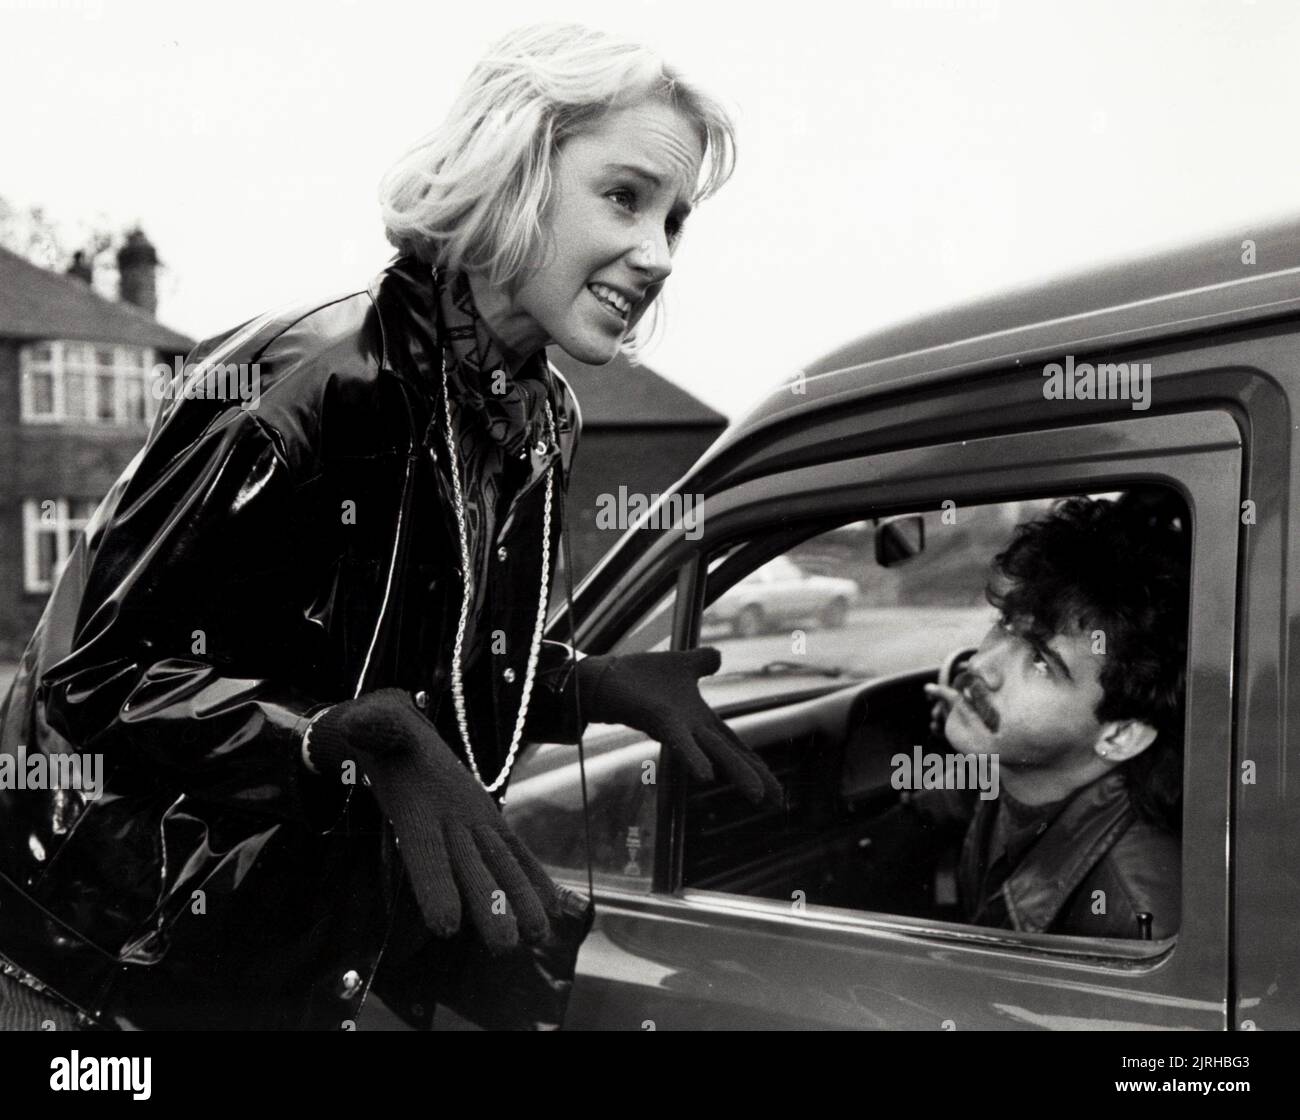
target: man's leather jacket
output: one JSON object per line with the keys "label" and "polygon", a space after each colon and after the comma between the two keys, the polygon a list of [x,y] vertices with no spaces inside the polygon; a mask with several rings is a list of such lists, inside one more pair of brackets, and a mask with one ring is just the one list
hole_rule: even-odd
{"label": "man's leather jacket", "polygon": [[1169,938],[1178,932],[1181,906],[1180,844],[1175,838],[1139,816],[1131,803],[1124,774],[1117,769],[1076,792],[1053,819],[1040,825],[1041,833],[994,892],[982,892],[988,836],[997,807],[996,801],[979,801],[965,836],[958,871],[959,890],[970,922],[1030,931],[1117,938]]}
{"label": "man's leather jacket", "polygon": [[[169,399],[142,449],[101,504],[60,578],[0,713],[0,750],[15,756],[89,751],[103,757],[105,789],[98,799],[70,790],[0,790],[0,967],[54,991],[96,1025],[154,1027],[347,1027],[372,985],[413,1024],[427,1026],[434,1006],[427,967],[404,969],[385,945],[405,944],[412,962],[429,956],[392,834],[367,789],[313,776],[301,764],[301,737],[311,714],[325,706],[387,685],[409,689],[455,750],[461,749],[447,684],[461,600],[460,548],[442,422],[437,307],[427,265],[400,256],[364,290],[289,312],[267,315],[198,345],[189,362],[259,364],[260,396],[256,409],[214,399]],[[491,454],[464,492],[475,598],[463,656],[473,742],[484,775],[500,769],[517,715],[539,595],[544,469],[557,461],[549,558],[554,573],[564,493],[581,424],[576,402],[563,377],[538,356],[556,423],[558,446],[530,446],[518,462]],[[579,730],[564,697],[572,663],[567,646],[546,642],[539,660],[524,738],[576,742]]]}
{"label": "man's leather jacket", "polygon": [[1013,865],[986,863],[999,799],[981,800],[976,790],[941,789],[912,793],[905,802],[881,815],[865,833],[867,857],[861,861],[858,905],[867,909],[918,915],[933,915],[938,905],[935,868],[944,866],[956,850],[956,898],[944,902],[958,911],[944,916],[982,926],[1093,937],[1140,938],[1145,933],[1139,914],[1150,915],[1150,937],[1160,940],[1177,934],[1181,915],[1181,860],[1179,839],[1141,817],[1132,803],[1124,774],[1118,768],[1077,791],[1057,812],[1017,838]]}

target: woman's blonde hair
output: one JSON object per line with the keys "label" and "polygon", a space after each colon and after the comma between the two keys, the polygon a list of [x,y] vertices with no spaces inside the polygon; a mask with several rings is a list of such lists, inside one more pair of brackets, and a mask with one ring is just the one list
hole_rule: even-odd
{"label": "woman's blonde hair", "polygon": [[[695,124],[705,148],[705,170],[693,202],[708,199],[729,179],[735,163],[735,127],[723,106],[648,48],[574,23],[544,23],[517,29],[498,40],[474,68],[442,125],[397,161],[380,183],[380,198],[387,239],[402,252],[448,268],[486,271],[493,285],[509,288],[545,250],[541,220],[551,193],[553,160],[563,142],[608,111],[655,97],[677,109]],[[624,352],[634,359],[640,344],[635,331],[623,343]],[[658,300],[649,317],[657,324]]]}

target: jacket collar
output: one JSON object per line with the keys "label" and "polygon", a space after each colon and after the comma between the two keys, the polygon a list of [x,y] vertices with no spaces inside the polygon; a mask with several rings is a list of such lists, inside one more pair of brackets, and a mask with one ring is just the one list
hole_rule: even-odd
{"label": "jacket collar", "polygon": [[1116,770],[1078,791],[1000,888],[1015,929],[1036,932],[1047,930],[1076,889],[1135,819],[1123,773]]}
{"label": "jacket collar", "polygon": [[[427,417],[441,421],[441,377],[444,343],[448,348],[448,384],[454,398],[473,411],[480,405],[491,405],[492,354],[499,354],[471,304],[458,303],[457,289],[445,272],[436,284],[431,265],[408,253],[394,257],[368,288],[380,325],[383,369],[399,377],[416,395]],[[567,486],[581,421],[577,402],[567,382],[549,361],[543,348],[531,359],[514,383],[528,387],[499,404],[498,411],[484,418],[487,435],[518,459],[527,459],[532,470],[518,497],[530,492],[549,465],[559,458],[563,483]],[[545,401],[550,400],[559,444],[543,441]],[[446,303],[452,304],[451,323],[444,321]],[[456,338],[447,338],[448,330],[460,326]],[[479,355],[475,362],[462,360],[473,351]],[[425,433],[417,430],[412,436],[417,442]],[[486,387],[481,375],[486,367]]]}
{"label": "jacket collar", "polygon": [[432,271],[439,336],[444,342],[449,390],[465,411],[478,417],[491,440],[500,443],[508,457],[519,458],[526,445],[536,445],[545,437],[546,365],[544,350],[538,349],[511,377],[503,351],[476,308],[467,273],[436,268]]}

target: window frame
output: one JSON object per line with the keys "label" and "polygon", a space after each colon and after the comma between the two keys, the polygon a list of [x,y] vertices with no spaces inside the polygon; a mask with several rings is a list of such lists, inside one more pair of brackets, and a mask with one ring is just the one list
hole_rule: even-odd
{"label": "window frame", "polygon": [[[47,499],[28,498],[23,500],[23,574],[24,592],[28,594],[48,594],[56,585],[65,565],[75,548],[78,537],[92,518],[99,502],[93,499],[63,497]],[[40,576],[38,541],[42,535],[52,535],[55,543],[55,565],[48,580]],[[42,524],[41,507],[45,501],[55,502],[55,517],[53,525]],[[75,506],[80,506],[84,516],[73,513]]]}
{"label": "window frame", "polygon": [[[153,348],[82,340],[44,339],[23,344],[19,349],[20,423],[34,425],[82,425],[103,428],[139,429],[150,425],[156,412],[151,386],[151,371],[156,363],[156,353]],[[38,375],[51,378],[51,411],[37,409],[33,382]],[[68,378],[74,375],[82,379],[82,407],[79,415],[70,415],[68,408]],[[138,418],[129,415],[132,394],[128,382],[138,382],[143,414]],[[110,384],[111,416],[101,416],[105,382]],[[111,351],[113,359],[110,367],[98,361],[101,351]],[[49,359],[37,358],[36,350],[49,347]]]}
{"label": "window frame", "polygon": [[[697,645],[709,559],[765,524],[782,537],[800,522],[819,525],[842,512],[857,510],[859,516],[888,516],[952,497],[961,506],[1082,492],[1103,492],[1145,482],[1173,486],[1187,503],[1193,521],[1192,604],[1189,621],[1188,750],[1184,809],[1184,913],[1178,936],[1154,957],[1147,943],[1019,933],[884,914],[813,907],[793,916],[787,903],[681,886],[681,848],[684,825],[684,787],[669,771],[660,790],[661,810],[673,825],[659,834],[674,854],[659,900],[692,915],[690,920],[726,926],[759,918],[807,937],[828,937],[849,944],[886,936],[986,956],[986,969],[1008,954],[1050,972],[1082,963],[1105,974],[1158,970],[1189,984],[1213,975],[1215,1007],[1226,1002],[1229,889],[1227,855],[1222,842],[1230,818],[1232,677],[1237,563],[1235,533],[1243,470],[1240,432],[1230,412],[1204,407],[1193,411],[1005,434],[886,452],[747,481],[705,501],[705,533],[680,578],[691,594],[680,596],[682,649]],[[1205,756],[1191,757],[1198,743]]]}
{"label": "window frame", "polygon": [[[720,542],[714,551],[706,552],[705,598],[710,605],[749,577],[752,572],[766,568],[801,545],[861,519],[852,517],[846,522],[842,515],[786,529],[779,536],[772,534],[770,539],[757,532]],[[887,666],[871,677],[849,677],[844,680],[803,689],[713,703],[706,677],[701,683],[704,699],[716,711],[725,711],[729,718],[782,707],[801,700],[811,700],[837,692],[855,692],[854,708],[863,702],[861,691],[875,684],[886,685],[924,671],[924,666],[912,663]],[[1108,496],[1118,492],[1093,490],[1085,492],[1076,490],[1049,495],[1036,494],[1031,498],[1018,497],[992,502],[967,504],[966,510],[989,510],[1082,496]],[[763,557],[745,574],[734,578],[719,594],[709,596],[709,582],[728,564],[738,560],[742,566],[749,556]],[[681,892],[761,900],[765,897],[686,886],[684,873],[680,867],[676,885]],[[903,917],[916,924],[930,921],[913,915],[894,915],[892,911],[878,911],[822,905],[820,909],[848,914],[863,913]],[[996,928],[959,922],[935,920],[937,925],[947,928],[998,933]],[[938,514],[941,507],[933,501],[927,506],[905,511],[905,515]],[[959,648],[975,649],[982,635],[970,635],[968,647],[951,646],[943,652],[949,656]],[[983,630],[997,617],[993,607],[985,601],[981,608],[988,617]],[[1019,510],[1017,523],[1031,516],[1041,516],[1042,508],[1030,514]],[[771,556],[771,540],[779,540],[784,551]],[[721,673],[728,668],[724,657]],[[1176,493],[1177,487],[1164,487]]]}

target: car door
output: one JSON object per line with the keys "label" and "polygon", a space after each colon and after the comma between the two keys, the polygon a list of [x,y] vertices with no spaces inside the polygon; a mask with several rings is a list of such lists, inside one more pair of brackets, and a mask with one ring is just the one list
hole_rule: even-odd
{"label": "car door", "polygon": [[[597,900],[597,922],[582,951],[567,1026],[613,1029],[780,1027],[949,1029],[1111,1027],[1224,1028],[1228,996],[1228,871],[1225,845],[1231,775],[1231,692],[1241,454],[1239,427],[1227,412],[1208,407],[1183,412],[935,443],[804,468],[753,480],[705,497],[702,540],[662,548],[654,615],[672,613],[672,645],[683,648],[696,642],[708,571],[738,541],[798,532],[800,525],[1043,495],[1116,490],[1140,481],[1161,483],[1183,494],[1194,522],[1183,833],[1183,919],[1177,937],[1164,944],[1013,932],[684,885],[684,846],[705,835],[686,815],[690,797],[678,771],[635,731],[594,726],[588,733],[587,758],[603,759],[596,774],[602,850],[590,852]],[[791,745],[827,743],[844,734],[861,686],[822,680],[806,694],[720,704],[717,710],[748,743],[772,758]],[[537,848],[553,831],[551,813],[528,790],[530,757],[519,782],[517,828]],[[568,869],[549,858],[554,873],[580,881],[573,855]],[[706,839],[725,853],[727,835]],[[549,789],[573,788],[552,777]]]}

